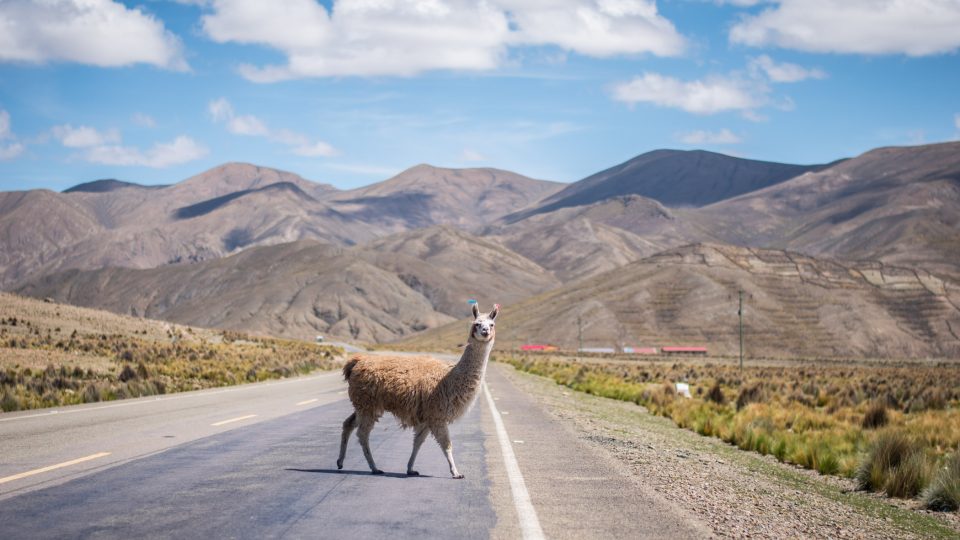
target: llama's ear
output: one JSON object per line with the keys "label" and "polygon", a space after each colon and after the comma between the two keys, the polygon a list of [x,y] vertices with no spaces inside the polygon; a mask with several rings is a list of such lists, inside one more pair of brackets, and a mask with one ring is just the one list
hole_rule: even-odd
{"label": "llama's ear", "polygon": [[477,303],[473,303],[472,305],[472,309],[473,315],[475,318],[479,317],[480,311]]}
{"label": "llama's ear", "polygon": [[489,314],[488,316],[491,320],[496,318],[498,314],[500,309],[500,305],[496,303],[493,309]]}

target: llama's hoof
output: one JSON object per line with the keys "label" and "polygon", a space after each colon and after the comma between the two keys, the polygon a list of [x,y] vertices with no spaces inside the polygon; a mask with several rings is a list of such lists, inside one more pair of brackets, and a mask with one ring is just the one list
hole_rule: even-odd
{"label": "llama's hoof", "polygon": [[460,474],[458,474],[451,477],[454,479],[464,479],[464,475]]}
{"label": "llama's hoof", "polygon": [[383,475],[384,473],[385,472],[379,469],[374,469],[371,474],[376,475]]}
{"label": "llama's hoof", "polygon": [[343,465],[342,461],[337,460],[337,468],[338,470],[342,470],[343,469]]}
{"label": "llama's hoof", "polygon": [[408,475],[406,476],[418,476],[421,474],[417,471],[413,470],[408,470],[406,474]]}

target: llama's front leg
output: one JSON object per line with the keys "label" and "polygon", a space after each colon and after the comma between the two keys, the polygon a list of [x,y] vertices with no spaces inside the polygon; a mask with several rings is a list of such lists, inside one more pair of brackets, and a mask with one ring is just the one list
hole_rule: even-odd
{"label": "llama's front leg", "polygon": [[360,417],[358,424],[358,437],[365,457],[371,470],[372,474],[376,475],[383,474],[383,471],[377,468],[373,459],[369,444],[369,436],[376,422],[376,417]]}
{"label": "llama's front leg", "polygon": [[412,452],[408,462],[407,475],[412,476],[417,476],[419,475],[418,471],[412,470],[419,450],[429,432],[429,428],[425,425],[421,425],[416,428]]}
{"label": "llama's front leg", "polygon": [[337,461],[337,466],[338,470],[342,469],[349,438],[356,426],[356,414],[354,411],[343,423],[343,427],[341,443],[339,457]]}
{"label": "llama's front leg", "polygon": [[458,472],[454,460],[452,450],[452,444],[449,436],[448,429],[446,425],[437,426],[431,427],[431,431],[442,449],[448,462],[452,477],[456,479],[461,479],[465,477]]}

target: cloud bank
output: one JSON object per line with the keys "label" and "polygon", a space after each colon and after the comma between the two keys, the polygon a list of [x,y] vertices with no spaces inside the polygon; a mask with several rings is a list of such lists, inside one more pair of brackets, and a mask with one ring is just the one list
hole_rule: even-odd
{"label": "cloud bank", "polygon": [[315,0],[287,0],[281,3],[270,3],[253,0],[213,0],[210,13],[201,18],[203,31],[213,41],[267,45],[286,55],[286,65],[240,66],[241,74],[252,81],[268,82],[307,77],[354,76],[412,76],[429,70],[490,70],[503,65],[510,47],[533,46],[553,46],[588,56],[603,57],[625,54],[650,53],[663,57],[681,54],[686,42],[670,21],[658,14],[654,0],[490,0],[482,3],[465,0],[336,0],[330,12]]}
{"label": "cloud bank", "polygon": [[744,17],[732,27],[729,37],[732,42],[759,47],[774,46],[816,53],[849,53],[875,55],[898,54],[921,56],[953,52],[960,48],[960,2],[953,0],[780,0],[758,14]]}
{"label": "cloud bank", "polygon": [[5,0],[0,3],[0,61],[13,62],[40,63],[63,61],[106,67],[116,67],[144,63],[167,69],[183,71],[189,69],[183,55],[181,41],[166,29],[161,21],[137,8],[130,9],[120,3],[109,0],[48,0],[39,2],[22,0]]}

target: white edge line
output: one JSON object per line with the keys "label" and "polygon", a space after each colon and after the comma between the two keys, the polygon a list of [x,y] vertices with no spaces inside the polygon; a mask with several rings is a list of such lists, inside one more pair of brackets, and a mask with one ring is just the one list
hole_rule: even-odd
{"label": "white edge line", "polygon": [[496,429],[506,470],[509,480],[515,507],[518,515],[522,536],[526,540],[539,540],[545,538],[535,510],[533,506],[506,430],[491,394],[485,382],[483,388]]}
{"label": "white edge line", "polygon": [[0,484],[55,470],[66,467],[89,461],[110,455],[110,452],[102,452],[99,453],[65,462],[25,472],[2,478],[0,478]]}
{"label": "white edge line", "polygon": [[312,398],[314,399],[309,399],[304,401],[298,402],[296,405],[300,406],[310,404],[319,401],[319,399],[317,398]]}
{"label": "white edge line", "polygon": [[238,417],[217,422],[210,425],[212,426],[221,426],[227,424],[244,420],[256,417],[256,414],[249,415]]}

